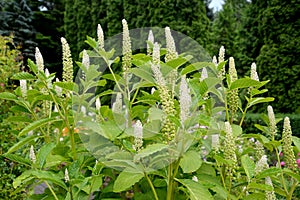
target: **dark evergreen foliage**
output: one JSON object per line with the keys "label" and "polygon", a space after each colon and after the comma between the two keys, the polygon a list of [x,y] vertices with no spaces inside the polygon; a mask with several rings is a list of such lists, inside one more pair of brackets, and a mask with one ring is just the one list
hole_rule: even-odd
{"label": "dark evergreen foliage", "polygon": [[1,12],[0,13],[0,35],[9,35],[14,34],[14,40],[17,45],[21,47],[21,50],[24,58],[24,62],[28,58],[32,58],[34,55],[34,50],[36,43],[34,40],[36,32],[33,23],[33,11],[29,6],[27,0],[4,0],[0,5]]}

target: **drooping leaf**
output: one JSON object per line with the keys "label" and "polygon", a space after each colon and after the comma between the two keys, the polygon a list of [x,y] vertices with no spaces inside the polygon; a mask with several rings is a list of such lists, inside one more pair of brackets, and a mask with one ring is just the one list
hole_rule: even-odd
{"label": "drooping leaf", "polygon": [[32,141],[33,140],[34,140],[41,137],[42,136],[33,135],[31,136],[29,136],[21,140],[15,144],[9,149],[7,153],[11,153],[18,150],[19,149],[26,144]]}
{"label": "drooping leaf", "polygon": [[11,78],[11,79],[16,80],[34,80],[37,78],[31,74],[27,72],[20,72],[16,74],[14,74]]}
{"label": "drooping leaf", "polygon": [[42,119],[35,121],[27,126],[20,132],[18,136],[20,137],[28,133],[28,132],[36,129],[42,127],[47,124],[50,123],[61,121],[61,119],[53,118],[46,118]]}
{"label": "drooping leaf", "polygon": [[155,83],[154,79],[151,72],[147,70],[146,70],[143,68],[134,68],[130,69],[130,71],[131,72],[135,75],[151,83]]}
{"label": "drooping leaf", "polygon": [[114,193],[115,192],[119,192],[124,191],[129,188],[137,182],[141,180],[144,176],[144,174],[142,173],[138,173],[128,172],[124,170],[124,171],[121,172],[115,181],[113,188]]}
{"label": "drooping leaf", "polygon": [[243,155],[241,159],[241,162],[245,172],[248,178],[248,180],[249,182],[254,175],[255,173],[255,164],[253,160],[248,156],[250,155],[245,154],[247,155]]}
{"label": "drooping leaf", "polygon": [[237,80],[233,82],[232,82],[229,89],[231,90],[241,88],[247,88],[253,86],[257,86],[261,84],[260,82],[249,78],[242,78]]}
{"label": "drooping leaf", "polygon": [[77,92],[78,91],[78,87],[75,83],[71,82],[56,82],[52,85],[57,86],[61,88],[66,90],[71,91]]}
{"label": "drooping leaf", "polygon": [[165,144],[161,144],[157,143],[156,144],[152,144],[147,146],[147,147],[143,149],[136,155],[135,156],[134,160],[138,160],[145,157],[150,156],[150,155],[163,150],[167,148],[169,146]]}
{"label": "drooping leaf", "polygon": [[300,177],[299,173],[296,173],[291,170],[287,168],[284,168],[283,171],[284,173],[292,177],[298,181],[299,183],[300,181]]}
{"label": "drooping leaf", "polygon": [[23,164],[29,166],[31,165],[31,161],[28,159],[18,155],[14,154],[7,153],[2,156],[6,157],[8,159],[18,163]]}
{"label": "drooping leaf", "polygon": [[298,150],[299,153],[300,150],[300,138],[295,136],[292,136],[292,140],[294,144]]}
{"label": "drooping leaf", "polygon": [[186,67],[181,71],[181,75],[183,75],[193,72],[197,70],[199,70],[205,67],[215,67],[213,63],[209,62],[196,62],[198,63],[194,63],[190,65],[189,65]]}
{"label": "drooping leaf", "polygon": [[254,182],[252,182],[248,184],[248,188],[258,189],[266,191],[272,191],[273,189],[273,187],[269,185],[260,183],[259,184]]}
{"label": "drooping leaf", "polygon": [[11,100],[16,101],[14,100],[18,100],[17,96],[9,92],[3,92],[1,93],[0,94],[0,99]]}
{"label": "drooping leaf", "polygon": [[250,107],[257,104],[262,103],[264,103],[274,101],[274,98],[272,97],[258,97],[256,98],[252,98],[249,103],[249,107]]}
{"label": "drooping leaf", "polygon": [[55,146],[55,144],[53,143],[50,143],[43,145],[38,152],[36,158],[37,156],[37,161],[39,165],[40,169],[42,169],[45,163],[46,159],[51,152],[52,150]]}
{"label": "drooping leaf", "polygon": [[258,174],[257,173],[256,178],[261,179],[259,178],[264,178],[268,176],[277,175],[280,173],[281,173],[281,169],[276,167],[273,167],[269,168],[265,170],[264,170]]}
{"label": "drooping leaf", "polygon": [[48,171],[35,170],[31,172],[32,175],[36,177],[36,178],[40,180],[51,181],[52,183],[57,185],[65,189],[66,191],[67,189],[67,188],[64,182],[65,181],[62,181],[64,177],[60,176],[57,174],[53,172],[49,171]]}
{"label": "drooping leaf", "polygon": [[177,181],[183,185],[188,189],[190,197],[191,200],[204,200],[202,199],[209,200],[213,200],[213,198],[211,194],[201,183],[193,181],[194,180],[186,179],[177,179]]}
{"label": "drooping leaf", "polygon": [[182,169],[184,173],[190,173],[195,171],[199,169],[202,163],[202,160],[200,156],[199,152],[193,151],[186,151],[188,152],[184,153],[180,161],[180,166]]}

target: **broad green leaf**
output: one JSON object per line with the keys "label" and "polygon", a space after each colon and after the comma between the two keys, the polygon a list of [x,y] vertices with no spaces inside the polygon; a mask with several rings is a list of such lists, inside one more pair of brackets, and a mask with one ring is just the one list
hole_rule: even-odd
{"label": "broad green leaf", "polygon": [[251,107],[252,106],[260,103],[264,103],[274,101],[274,98],[272,97],[258,97],[256,98],[252,98],[250,102],[249,101],[249,106],[247,107]]}
{"label": "broad green leaf", "polygon": [[95,39],[89,36],[86,36],[87,40],[86,38],[85,42],[94,49],[96,49],[97,45],[97,43]]}
{"label": "broad green leaf", "polygon": [[233,124],[231,125],[232,129],[232,132],[235,137],[237,137],[242,134],[242,129],[239,125]]}
{"label": "broad green leaf", "polygon": [[26,144],[32,141],[33,140],[34,140],[41,137],[42,136],[33,135],[31,136],[29,136],[19,141],[19,142],[15,144],[9,149],[7,153],[11,153],[18,150],[19,149]]}
{"label": "broad green leaf", "polygon": [[16,188],[20,186],[20,185],[25,183],[27,181],[25,180],[30,180],[34,178],[33,176],[32,178],[31,172],[32,174],[32,170],[28,170],[26,171],[25,171],[13,181],[13,187]]}
{"label": "broad green leaf", "polygon": [[53,172],[49,171],[48,171],[35,170],[30,173],[38,179],[41,180],[51,181],[52,183],[57,185],[65,189],[65,190],[69,190],[68,189],[65,184],[64,181],[62,181],[64,177],[62,175],[60,176],[57,174]]}
{"label": "broad green leaf", "polygon": [[254,126],[258,129],[265,133],[269,133],[269,128],[267,126],[263,126],[259,124],[255,124]]}
{"label": "broad green leaf", "polygon": [[254,175],[255,173],[255,164],[253,160],[248,156],[250,155],[245,154],[247,155],[243,155],[241,159],[241,162],[246,174],[248,178],[248,183]]}
{"label": "broad green leaf", "polygon": [[298,150],[299,153],[300,150],[300,138],[295,136],[292,136],[292,140],[294,144]]}
{"label": "broad green leaf", "polygon": [[38,69],[34,62],[30,59],[27,60],[27,61],[30,71],[34,72],[36,75],[38,71]]}
{"label": "broad green leaf", "polygon": [[90,181],[91,183],[91,188],[89,193],[91,193],[98,190],[102,185],[103,181],[101,180],[103,179],[102,175],[95,175],[93,176],[92,176]]}
{"label": "broad green leaf", "polygon": [[124,191],[129,188],[137,182],[141,180],[144,176],[144,174],[142,173],[138,173],[128,172],[124,170],[124,171],[121,172],[115,181],[113,188],[113,191],[116,192],[120,192]]}
{"label": "broad green leaf", "polygon": [[199,152],[193,151],[186,151],[188,152],[184,153],[180,161],[180,166],[182,169],[184,173],[191,173],[199,169],[202,163],[202,160],[200,156]]}
{"label": "broad green leaf", "polygon": [[262,178],[266,178],[264,177],[275,175],[275,176],[279,174],[280,172],[281,174],[281,169],[276,167],[271,167],[271,168],[264,170],[258,174],[257,173],[256,178],[260,179]]}
{"label": "broad green leaf", "polygon": [[196,62],[198,63],[194,63],[190,65],[189,65],[186,67],[181,71],[181,75],[183,75],[193,72],[197,70],[199,70],[205,67],[215,67],[213,63],[209,62]]}
{"label": "broad green leaf", "polygon": [[261,84],[260,82],[249,78],[242,78],[237,80],[233,82],[232,82],[229,89],[231,90],[241,88],[247,88],[253,86],[257,86]]}
{"label": "broad green leaf", "polygon": [[133,68],[129,70],[131,71],[129,72],[131,72],[135,75],[151,83],[155,83],[154,79],[150,71],[146,70],[143,68]]}
{"label": "broad green leaf", "polygon": [[292,177],[298,181],[299,183],[300,181],[300,177],[299,173],[296,173],[291,170],[287,168],[284,168],[283,171],[284,173]]}
{"label": "broad green leaf", "polygon": [[254,193],[250,194],[244,197],[243,200],[265,200],[266,198],[266,197],[265,193]]}
{"label": "broad green leaf", "polygon": [[213,198],[211,194],[203,185],[198,182],[192,181],[194,180],[186,179],[177,179],[177,181],[183,185],[188,189],[190,197],[191,200],[204,200],[202,199],[209,200],[213,200]]}
{"label": "broad green leaf", "polygon": [[33,121],[28,117],[24,116],[11,116],[6,119],[8,122],[19,122],[17,123],[25,122],[29,123]]}
{"label": "broad green leaf", "polygon": [[16,106],[12,106],[10,109],[10,111],[15,112],[16,112],[31,113],[29,109],[26,107],[19,105],[14,105]]}
{"label": "broad green leaf", "polygon": [[166,64],[174,69],[178,69],[179,67],[183,65],[189,61],[189,58],[181,57],[177,57],[179,58],[173,59],[171,60],[166,63]]}
{"label": "broad green leaf", "polygon": [[34,80],[37,78],[31,74],[27,72],[19,72],[21,73],[14,74],[11,78],[11,79],[16,80]]}
{"label": "broad green leaf", "polygon": [[248,138],[252,138],[260,140],[260,142],[262,142],[264,144],[271,142],[270,141],[268,138],[260,134],[243,134],[243,137]]}
{"label": "broad green leaf", "polygon": [[42,119],[35,121],[27,126],[20,132],[18,136],[19,136],[19,137],[24,135],[28,133],[28,132],[44,126],[49,123],[58,122],[56,121],[61,121],[61,119],[53,118],[46,118]]}
{"label": "broad green leaf", "polygon": [[29,166],[31,165],[31,161],[28,159],[18,155],[14,154],[6,153],[7,154],[3,154],[3,156],[10,160],[14,161],[15,162]]}
{"label": "broad green leaf", "polygon": [[123,78],[117,74],[116,73],[114,77],[112,74],[104,74],[102,77],[102,78],[114,81],[118,81],[117,82]]}
{"label": "broad green leaf", "polygon": [[260,183],[259,184],[254,182],[252,182],[248,184],[248,188],[257,189],[258,189],[266,191],[272,191],[273,189],[273,187],[272,186]]}
{"label": "broad green leaf", "polygon": [[46,159],[52,150],[55,146],[55,144],[53,143],[49,143],[44,145],[43,145],[38,152],[36,158],[37,156],[37,161],[39,165],[40,168],[42,169],[45,163]]}
{"label": "broad green leaf", "polygon": [[150,155],[163,150],[169,147],[168,146],[168,145],[156,143],[157,144],[152,144],[147,146],[147,147],[143,149],[136,155],[135,156],[134,160],[138,160],[145,157],[150,156]]}
{"label": "broad green leaf", "polygon": [[16,101],[14,100],[18,100],[17,96],[9,92],[3,92],[1,93],[0,94],[0,99],[11,100]]}
{"label": "broad green leaf", "polygon": [[69,91],[73,91],[77,92],[78,91],[78,87],[75,83],[71,82],[56,82],[52,85],[57,86],[61,88]]}

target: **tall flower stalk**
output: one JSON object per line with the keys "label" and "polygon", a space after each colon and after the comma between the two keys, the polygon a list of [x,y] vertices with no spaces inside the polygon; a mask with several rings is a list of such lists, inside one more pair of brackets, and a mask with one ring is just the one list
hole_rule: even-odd
{"label": "tall flower stalk", "polygon": [[73,82],[73,63],[71,55],[71,53],[69,45],[66,40],[66,39],[62,37],[61,39],[63,55],[63,75],[62,73],[63,81],[66,82]]}

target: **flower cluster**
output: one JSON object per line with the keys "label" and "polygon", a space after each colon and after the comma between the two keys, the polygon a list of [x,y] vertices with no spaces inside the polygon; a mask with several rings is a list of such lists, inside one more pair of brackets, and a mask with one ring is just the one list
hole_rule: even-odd
{"label": "flower cluster", "polygon": [[132,55],[131,44],[131,40],[129,35],[129,31],[127,22],[124,18],[122,21],[123,29],[123,58],[122,65],[124,74],[125,73],[127,72],[129,68],[131,68],[132,63],[131,59]]}
{"label": "flower cluster", "polygon": [[165,30],[166,42],[166,46],[167,52],[165,57],[165,61],[167,62],[173,59],[176,59],[178,56],[178,52],[177,54],[175,43],[173,38],[169,27],[166,27]]}
{"label": "flower cluster", "polygon": [[62,37],[61,39],[63,55],[63,81],[66,82],[73,82],[73,63],[71,55],[71,53],[69,45],[66,40],[66,39]]}
{"label": "flower cluster", "polygon": [[[229,111],[231,112],[232,117],[234,116],[238,109],[238,104],[239,98],[238,93],[238,89],[232,89],[234,90],[229,90],[228,93],[227,98]],[[235,66],[234,60],[233,57],[230,57],[229,60],[229,68],[230,84],[237,80],[237,72]]]}
{"label": "flower cluster", "polygon": [[285,117],[284,122],[282,137],[283,142],[282,146],[284,154],[284,159],[287,167],[291,169],[292,170],[296,170],[297,168],[296,158],[295,157],[292,144],[292,132],[290,124],[290,121],[288,117]]}
{"label": "flower cluster", "polygon": [[104,34],[102,28],[100,24],[98,24],[97,29],[98,44],[100,49],[104,51],[105,50],[104,47]]}
{"label": "flower cluster", "polygon": [[236,147],[235,146],[235,139],[232,132],[232,128],[229,122],[225,122],[225,133],[224,150],[224,158],[229,161],[229,163],[227,167],[227,171],[228,171],[230,176],[232,176],[235,169],[237,165],[237,159],[235,151]]}
{"label": "flower cluster", "polygon": [[137,120],[134,126],[134,142],[133,149],[137,151],[137,153],[140,149],[141,150],[143,143],[143,127],[141,122],[139,121],[141,120]]}

